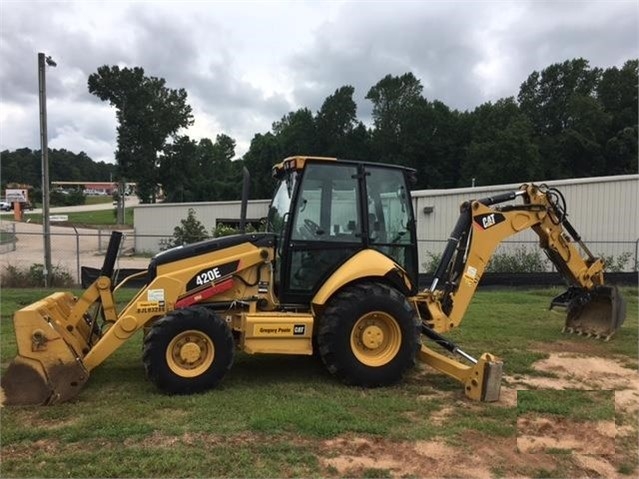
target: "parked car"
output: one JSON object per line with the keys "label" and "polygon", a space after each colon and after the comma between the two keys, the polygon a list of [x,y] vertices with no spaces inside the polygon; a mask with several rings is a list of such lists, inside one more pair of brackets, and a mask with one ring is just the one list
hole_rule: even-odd
{"label": "parked car", "polygon": [[[10,211],[14,209],[14,203],[12,202],[7,202],[3,201],[1,202],[0,203],[0,210],[5,211]],[[20,203],[21,207],[21,210],[24,211],[33,210],[34,208],[33,204],[29,202],[22,202]]]}

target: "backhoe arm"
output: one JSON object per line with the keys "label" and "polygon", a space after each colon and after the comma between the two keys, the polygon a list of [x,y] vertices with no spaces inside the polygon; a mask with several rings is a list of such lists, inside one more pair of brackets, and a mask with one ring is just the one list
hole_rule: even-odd
{"label": "backhoe arm", "polygon": [[[430,287],[412,298],[421,319],[425,335],[430,338],[459,326],[474,295],[479,282],[495,250],[505,239],[530,228],[539,236],[539,244],[569,286],[568,291],[554,299],[551,306],[566,306],[567,312],[566,329],[608,338],[619,328],[625,318],[625,303],[616,288],[604,285],[604,263],[593,256],[567,218],[564,198],[558,190],[526,183],[519,190],[463,203],[458,221],[448,241]],[[452,359],[443,367],[440,358],[435,358],[433,351],[423,346],[421,359],[457,380],[468,367]],[[446,349],[474,363],[479,362],[453,345]],[[523,201],[517,205],[495,206],[519,198]],[[484,393],[480,391],[475,396],[485,397]],[[493,386],[497,379],[491,378]],[[434,340],[441,345],[444,341]]]}

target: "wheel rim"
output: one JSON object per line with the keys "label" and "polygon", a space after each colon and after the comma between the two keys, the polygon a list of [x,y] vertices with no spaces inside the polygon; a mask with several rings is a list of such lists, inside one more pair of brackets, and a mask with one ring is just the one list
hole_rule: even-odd
{"label": "wheel rim", "polygon": [[174,337],[169,344],[166,351],[166,358],[168,366],[172,372],[182,377],[194,377],[203,373],[210,367],[213,362],[215,354],[215,349],[212,341],[208,335],[198,330],[189,330],[181,333]]}
{"label": "wheel rim", "polygon": [[374,311],[364,315],[357,320],[352,330],[350,340],[352,352],[359,361],[367,366],[376,367],[382,366],[388,364],[396,355],[401,348],[402,335],[398,324],[394,317],[384,312]]}

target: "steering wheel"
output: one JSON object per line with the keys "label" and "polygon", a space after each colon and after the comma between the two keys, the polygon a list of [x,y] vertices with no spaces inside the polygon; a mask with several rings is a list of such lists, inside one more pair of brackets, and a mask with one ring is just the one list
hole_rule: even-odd
{"label": "steering wheel", "polygon": [[320,233],[321,229],[319,225],[310,219],[307,218],[303,220],[303,224],[300,230],[301,235],[306,238],[311,239],[317,237]]}

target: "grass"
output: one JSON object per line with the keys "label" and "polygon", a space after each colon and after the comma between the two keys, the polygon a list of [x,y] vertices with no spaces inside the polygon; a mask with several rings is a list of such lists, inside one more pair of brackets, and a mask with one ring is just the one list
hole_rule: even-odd
{"label": "grass", "polygon": [[[471,438],[478,438],[477,446],[515,440],[518,407],[495,403],[473,403],[465,399],[457,382],[425,368],[413,371],[397,386],[370,390],[344,386],[327,373],[321,363],[312,357],[254,356],[238,353],[233,367],[217,390],[193,396],[163,396],[146,380],[141,359],[141,334],[137,334],[92,373],[87,385],[73,401],[49,407],[33,408],[1,408],[2,443],[1,477],[338,477],[345,474],[322,461],[328,457],[350,453],[329,447],[325,441],[340,437],[363,437],[375,444],[383,440],[387,455],[417,440],[441,440],[460,449],[460,459],[473,450]],[[617,355],[631,362],[637,358],[637,289],[627,289],[628,319],[619,335],[608,343],[560,334],[561,320],[546,308],[555,291],[479,291],[460,329],[449,335],[467,352],[477,355],[486,350],[504,357],[507,374],[530,374],[533,362],[546,355],[533,346],[560,341],[587,341],[596,355]],[[16,353],[12,322],[8,320],[13,311],[46,295],[40,290],[3,290],[0,305],[1,362],[3,370]],[[532,413],[546,406],[553,415],[577,414],[581,406],[589,414],[608,414],[603,397],[588,403],[573,395],[541,397],[540,393],[569,393],[573,391],[536,391],[526,396],[521,406]],[[570,471],[571,455],[553,454],[554,468],[531,461],[528,466],[499,463],[500,474],[552,477]],[[617,469],[624,474],[635,472],[636,443],[625,445]],[[389,477],[395,475],[388,467],[369,466],[347,474],[359,477]],[[435,412],[450,409],[443,422],[434,420]],[[120,303],[125,303],[136,291],[124,290]],[[551,409],[564,402],[566,409]]]}
{"label": "grass", "polygon": [[518,391],[517,404],[518,414],[534,413],[539,414],[547,414],[559,416],[577,421],[594,421],[613,420],[615,413],[614,391],[608,390],[599,391],[567,390],[537,390],[533,391]]}
{"label": "grass", "polygon": [[[87,211],[77,212],[70,212],[66,213],[62,212],[55,214],[64,214],[68,215],[68,221],[63,223],[57,223],[61,225],[74,224],[77,226],[86,226],[90,227],[103,226],[116,226],[116,218],[113,209],[108,210]],[[133,208],[125,208],[125,224],[129,226],[133,226]],[[25,220],[30,219],[32,223],[42,224],[42,214],[28,214],[24,216]]]}
{"label": "grass", "polygon": [[98,195],[94,196],[86,196],[85,201],[85,205],[93,205],[98,204],[111,203],[113,202],[113,198],[109,195],[105,195],[101,196]]}

